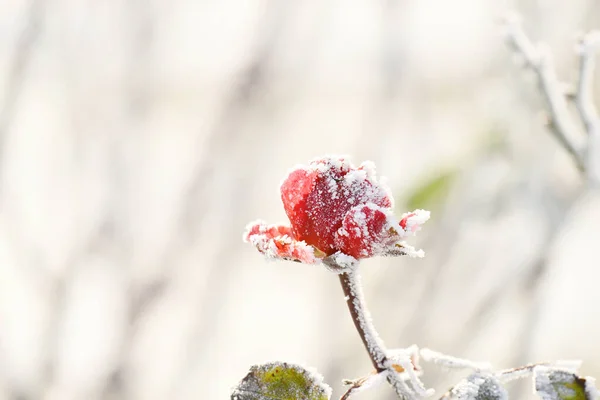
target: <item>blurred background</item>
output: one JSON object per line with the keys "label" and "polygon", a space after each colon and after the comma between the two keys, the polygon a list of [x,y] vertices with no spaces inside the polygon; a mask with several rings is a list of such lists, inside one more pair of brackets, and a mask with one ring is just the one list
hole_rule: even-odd
{"label": "blurred background", "polygon": [[[600,376],[600,291],[599,286],[600,200],[586,186],[568,155],[543,127],[542,106],[532,74],[520,68],[504,43],[497,19],[517,9],[530,36],[551,46],[560,76],[572,82],[577,68],[574,47],[578,33],[600,27],[600,3],[592,0],[456,0],[248,1],[134,0],[4,0],[0,5],[0,400],[130,399],[225,399],[252,364],[273,360],[297,362],[317,368],[334,389],[334,399],[342,395],[341,379],[363,376],[372,368],[349,316],[337,278],[323,268],[283,262],[268,262],[240,238],[246,224],[257,218],[285,222],[278,187],[289,168],[324,154],[349,154],[355,163],[373,160],[395,193],[397,214],[416,208],[430,208],[433,218],[412,242],[426,251],[426,259],[369,259],[361,266],[367,301],[382,337],[390,348],[414,344],[504,368],[534,361],[583,359],[582,374]],[[425,381],[442,393],[461,376],[426,365]],[[394,399],[385,385],[356,399]],[[518,398],[529,398],[530,382],[511,385]]]}

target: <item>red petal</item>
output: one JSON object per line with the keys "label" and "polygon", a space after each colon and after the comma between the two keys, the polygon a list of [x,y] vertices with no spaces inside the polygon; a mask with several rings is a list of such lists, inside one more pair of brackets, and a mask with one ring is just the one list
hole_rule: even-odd
{"label": "red petal", "polygon": [[399,223],[403,230],[406,230],[407,220],[415,215],[415,213],[409,213],[408,215],[404,216],[400,222],[401,223]]}
{"label": "red petal", "polygon": [[398,238],[394,230],[390,230],[389,211],[374,204],[367,205],[362,205],[352,208],[346,215],[343,221],[342,227],[338,232],[336,239],[337,245],[342,252],[358,259],[372,256],[383,251],[388,246],[394,243]]}
{"label": "red petal", "polygon": [[279,225],[267,225],[261,221],[248,225],[247,230],[244,236],[245,240],[253,244],[258,250],[269,258],[291,260],[309,264],[314,264],[319,263],[324,255],[314,249],[303,241],[297,241],[292,238],[290,227]]}

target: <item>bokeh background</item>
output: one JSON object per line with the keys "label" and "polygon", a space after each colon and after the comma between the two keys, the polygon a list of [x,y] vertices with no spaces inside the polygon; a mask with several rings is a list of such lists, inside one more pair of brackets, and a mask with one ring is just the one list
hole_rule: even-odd
{"label": "bokeh background", "polygon": [[[426,250],[426,259],[370,259],[361,267],[366,295],[376,325],[389,348],[416,344],[461,357],[491,362],[499,368],[555,359],[583,359],[582,374],[600,376],[600,262],[600,200],[585,184],[570,158],[543,126],[542,105],[532,74],[521,69],[503,41],[498,20],[510,10],[518,10],[532,39],[545,41],[553,51],[559,74],[568,82],[576,76],[574,45],[580,32],[600,27],[600,3],[590,0],[501,1],[489,0],[335,0],[309,1],[265,0],[161,1],[3,0],[0,5],[0,400],[149,399],[223,399],[253,364],[275,359],[315,366],[334,388],[334,399],[342,395],[341,379],[364,376],[372,367],[349,317],[337,278],[323,268],[282,262],[267,262],[240,237],[250,220],[286,221],[277,187],[290,167],[324,154],[348,154],[355,163],[373,160],[393,190],[398,214],[416,207],[431,209],[432,217],[412,243]],[[442,392],[461,376],[426,365],[425,381]],[[384,387],[356,397],[392,399],[391,389]],[[512,385],[516,398],[529,398],[530,382]]]}

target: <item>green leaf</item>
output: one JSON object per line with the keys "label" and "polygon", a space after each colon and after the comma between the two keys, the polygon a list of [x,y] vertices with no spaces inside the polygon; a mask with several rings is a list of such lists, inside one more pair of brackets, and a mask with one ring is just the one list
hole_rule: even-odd
{"label": "green leaf", "polygon": [[331,389],[328,385],[324,383],[322,377],[317,373],[309,371],[302,367],[294,364],[281,362],[274,362],[265,364],[252,366],[249,372],[239,384],[233,390],[231,397],[232,400],[329,400],[331,395]]}
{"label": "green leaf", "polygon": [[592,391],[597,391],[586,379],[578,376],[571,372],[547,367],[536,367],[534,371],[535,379],[535,389],[540,398],[544,400],[593,400]]}
{"label": "green leaf", "polygon": [[420,185],[416,187],[408,197],[406,202],[409,209],[423,208],[428,209],[434,208],[445,200],[456,177],[456,171],[452,170],[448,170],[426,180],[422,181]]}
{"label": "green leaf", "polygon": [[490,374],[478,373],[474,373],[461,381],[442,397],[442,400],[505,400],[509,398],[506,390],[500,383],[496,377]]}

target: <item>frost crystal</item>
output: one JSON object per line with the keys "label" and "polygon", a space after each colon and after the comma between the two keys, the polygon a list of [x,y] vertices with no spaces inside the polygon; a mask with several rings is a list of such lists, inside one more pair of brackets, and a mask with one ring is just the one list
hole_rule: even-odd
{"label": "frost crystal", "polygon": [[358,167],[353,166],[346,158],[330,156],[311,161],[307,166],[296,166],[281,183],[281,196],[284,208],[291,223],[290,227],[281,225],[266,225],[262,220],[249,225],[244,236],[245,241],[252,243],[260,252],[273,259],[286,259],[311,264],[319,263],[329,256],[329,264],[335,260],[339,261],[341,269],[351,268],[357,260],[378,255],[390,256],[407,255],[414,257],[423,257],[423,251],[414,249],[401,239],[418,231],[420,227],[429,217],[429,211],[419,210],[404,214],[399,221],[393,216],[392,209],[393,200],[388,188],[377,179],[373,162],[364,162]]}

